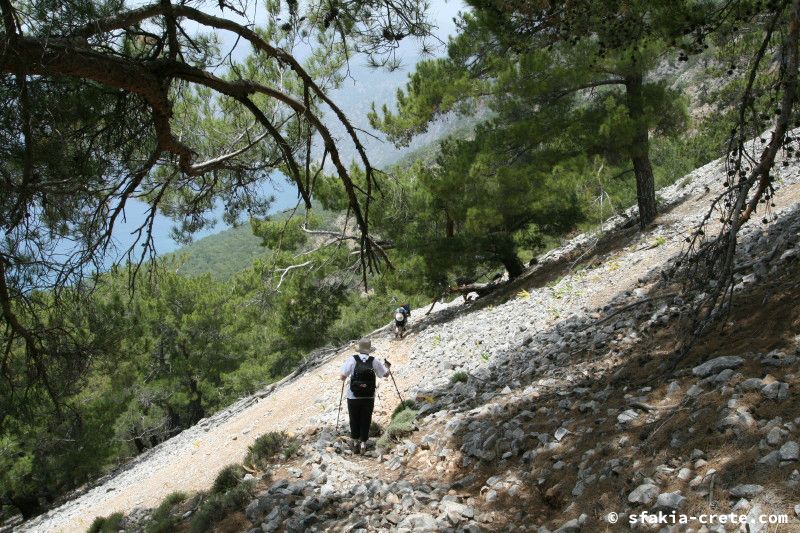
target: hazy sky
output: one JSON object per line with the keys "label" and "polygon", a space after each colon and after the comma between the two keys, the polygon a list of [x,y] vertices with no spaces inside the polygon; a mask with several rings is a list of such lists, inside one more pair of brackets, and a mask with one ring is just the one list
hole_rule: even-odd
{"label": "hazy sky", "polygon": [[[373,101],[379,105],[393,102],[396,89],[404,85],[414,65],[419,59],[419,43],[410,40],[403,43],[398,54],[403,59],[404,67],[393,72],[367,68],[363,57],[354,57],[350,66],[352,78],[346,80],[341,88],[331,94],[333,100],[343,109],[355,126],[369,130],[366,115]],[[147,206],[136,200],[127,204],[125,222],[117,224],[114,232],[119,250],[126,250],[133,238],[131,232],[141,225],[146,215]],[[432,0],[430,15],[439,28],[436,33],[443,41],[454,32],[453,18],[463,6],[461,1]],[[361,134],[362,141],[373,164],[380,166],[390,163],[398,158],[396,151],[391,145]],[[164,254],[180,247],[169,235],[174,222],[158,214],[154,226],[154,239],[157,253]],[[297,191],[288,184],[278,190],[272,191],[276,199],[273,210],[278,211],[293,207],[297,201]],[[221,36],[223,49],[234,47],[236,40],[232,34],[223,32]],[[219,220],[214,228],[195,235],[195,239],[224,230],[226,226]],[[234,57],[242,57],[249,52],[249,47],[240,43],[234,51]],[[328,121],[334,136],[343,138],[345,129]],[[352,146],[342,146],[343,157],[347,162],[355,155]],[[221,205],[215,212],[221,213]],[[131,5],[141,4],[145,2],[135,2]],[[259,10],[264,8],[259,1]]]}

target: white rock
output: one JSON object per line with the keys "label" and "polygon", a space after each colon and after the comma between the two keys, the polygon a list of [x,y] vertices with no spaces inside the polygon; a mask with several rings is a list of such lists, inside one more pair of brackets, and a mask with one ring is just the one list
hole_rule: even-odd
{"label": "white rock", "polygon": [[639,414],[636,410],[628,409],[622,413],[617,416],[618,423],[625,424],[634,420],[638,418]]}
{"label": "white rock", "polygon": [[685,500],[680,491],[675,491],[675,492],[659,494],[657,498],[656,505],[660,507],[671,509],[680,509],[683,504]]}
{"label": "white rock", "polygon": [[695,376],[701,377],[705,377],[712,374],[716,374],[726,369],[736,368],[744,363],[744,359],[737,356],[721,356],[694,367],[692,371]]}
{"label": "white rock", "polygon": [[800,459],[800,446],[797,442],[793,441],[789,441],[783,445],[780,449],[780,455],[782,460],[787,461],[794,461]]}
{"label": "white rock", "polygon": [[628,501],[631,503],[637,503],[648,504],[659,495],[659,487],[653,484],[642,484],[632,491],[628,496]]}
{"label": "white rock", "polygon": [[698,396],[704,391],[703,387],[698,384],[693,384],[689,389],[686,394],[690,397],[694,397]]}
{"label": "white rock", "polygon": [[788,398],[788,384],[779,382],[775,381],[777,382],[770,383],[764,386],[761,390],[763,396],[769,399],[778,400],[782,400]]}
{"label": "white rock", "polygon": [[761,464],[774,465],[779,463],[781,458],[779,450],[774,450],[766,455],[759,459],[758,463]]}
{"label": "white rock", "polygon": [[778,427],[773,427],[768,433],[766,437],[767,444],[774,446],[780,443],[782,439],[782,430]]}
{"label": "white rock", "polygon": [[762,379],[756,378],[750,378],[739,384],[740,389],[748,391],[751,390],[759,390],[764,387],[764,383]]}
{"label": "white rock", "polygon": [[728,491],[733,496],[739,498],[752,498],[757,495],[764,491],[763,486],[755,484],[743,484],[734,487]]}
{"label": "white rock", "polygon": [[452,512],[467,518],[470,518],[474,516],[474,509],[468,506],[457,502],[444,500],[440,504],[440,508],[448,514]]}
{"label": "white rock", "polygon": [[410,529],[414,531],[437,531],[439,528],[438,524],[435,518],[429,514],[425,513],[416,513],[406,516],[398,525],[399,528],[403,528]]}
{"label": "white rock", "polygon": [[737,511],[745,510],[749,510],[750,506],[750,502],[746,499],[741,497],[733,507],[732,510]]}
{"label": "white rock", "polygon": [[765,531],[768,524],[764,524],[759,518],[765,513],[761,505],[755,504],[747,515],[747,523],[746,530],[749,533],[760,533],[761,531]]}

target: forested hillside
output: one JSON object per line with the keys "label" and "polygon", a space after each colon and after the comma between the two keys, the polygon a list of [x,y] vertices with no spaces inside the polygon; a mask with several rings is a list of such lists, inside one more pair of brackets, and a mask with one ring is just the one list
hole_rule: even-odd
{"label": "forested hillside", "polygon": [[[663,375],[670,376],[706,333],[733,310],[741,267],[740,233],[773,222],[780,192],[778,172],[800,157],[797,114],[800,0],[502,2],[469,0],[456,18],[454,34],[444,43],[425,0],[325,2],[163,0],[159,2],[0,0],[0,136],[0,309],[3,327],[0,392],[0,517],[32,517],[52,507],[74,490],[172,438],[235,401],[288,375],[319,347],[345,344],[389,322],[395,307],[408,302],[415,311],[460,294],[507,296],[545,255],[581,231],[604,232],[612,219],[617,231],[650,232],[670,207],[657,190],[688,185],[687,173],[719,157],[721,169],[702,195],[704,214],[682,229],[680,257],[662,275],[681,279],[685,315]],[[354,60],[393,72],[409,44],[418,46],[420,59],[392,104],[371,106],[368,131],[331,96],[346,88]],[[158,214],[170,217],[181,240],[209,228],[220,205],[223,222],[239,228],[195,243],[179,254],[156,258],[153,233]],[[121,262],[108,268],[118,227],[133,199],[148,207]],[[274,215],[272,188],[285,177],[298,192],[297,209]],[[364,138],[378,135],[397,149],[415,145],[415,151],[391,166]],[[776,252],[787,237],[771,232]],[[654,248],[672,237],[658,234]]]}
{"label": "forested hillside", "polygon": [[205,274],[209,274],[216,279],[223,280],[229,279],[232,275],[250,266],[254,259],[269,252],[261,244],[261,239],[253,234],[252,229],[248,224],[221,231],[216,234],[202,238],[180,249],[175,255],[180,258],[179,273],[189,277],[195,277]]}

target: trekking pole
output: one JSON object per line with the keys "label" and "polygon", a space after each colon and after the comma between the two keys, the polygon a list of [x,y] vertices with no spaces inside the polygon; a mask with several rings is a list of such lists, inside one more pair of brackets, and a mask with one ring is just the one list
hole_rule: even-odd
{"label": "trekking pole", "polygon": [[336,432],[338,435],[338,427],[340,415],[342,399],[343,397],[343,393],[345,384],[345,380],[342,380],[342,387],[340,395],[340,399],[337,412]]}
{"label": "trekking pole", "polygon": [[399,388],[398,388],[392,372],[390,370],[389,374],[395,387],[397,394],[401,401],[401,405],[405,403],[400,393]]}

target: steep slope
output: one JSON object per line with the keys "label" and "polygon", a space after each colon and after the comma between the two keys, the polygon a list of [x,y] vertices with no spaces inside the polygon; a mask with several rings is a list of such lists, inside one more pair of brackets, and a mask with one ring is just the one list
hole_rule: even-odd
{"label": "steep slope", "polygon": [[234,274],[250,266],[254,259],[270,252],[261,245],[261,239],[254,235],[249,223],[241,226],[228,229],[193,242],[171,254],[183,261],[178,271],[185,276],[199,276],[207,273],[220,280],[228,279]]}
{"label": "steep slope", "polygon": [[[610,525],[605,517],[655,509],[700,512],[783,513],[792,521],[778,531],[798,530],[793,508],[797,501],[800,406],[793,392],[800,382],[795,372],[800,318],[791,298],[797,298],[800,216],[794,206],[800,196],[799,167],[781,168],[782,187],[775,199],[780,217],[769,229],[782,239],[761,240],[762,227],[751,226],[742,249],[746,260],[737,294],[740,304],[734,334],[721,342],[717,335],[706,337],[671,377],[664,370],[687,297],[662,284],[660,272],[682,249],[684,237],[704,215],[723,170],[716,161],[659,193],[671,205],[645,233],[631,231],[624,215],[608,222],[603,238],[584,234],[549,254],[502,299],[442,307],[427,318],[412,317],[413,334],[401,343],[389,340],[387,331],[374,334],[379,356],[392,359],[400,391],[422,404],[416,435],[379,457],[353,457],[334,433],[339,393],[336,371],[349,349],[314,354],[305,368],[278,385],[249,398],[163,444],[102,484],[46,515],[24,525],[25,531],[81,531],[98,515],[154,507],[169,491],[207,489],[222,466],[240,460],[256,436],[273,429],[303,432],[302,458],[277,467],[272,476],[279,481],[259,494],[246,511],[247,522],[268,531],[283,529],[379,529],[432,530],[458,527],[475,530],[558,528],[562,531],[618,531],[631,526]],[[399,401],[388,383],[382,386],[377,411],[382,422]],[[454,372],[466,372],[467,382],[450,383]],[[706,369],[701,361],[731,355]],[[773,242],[784,243],[773,254]]]}

